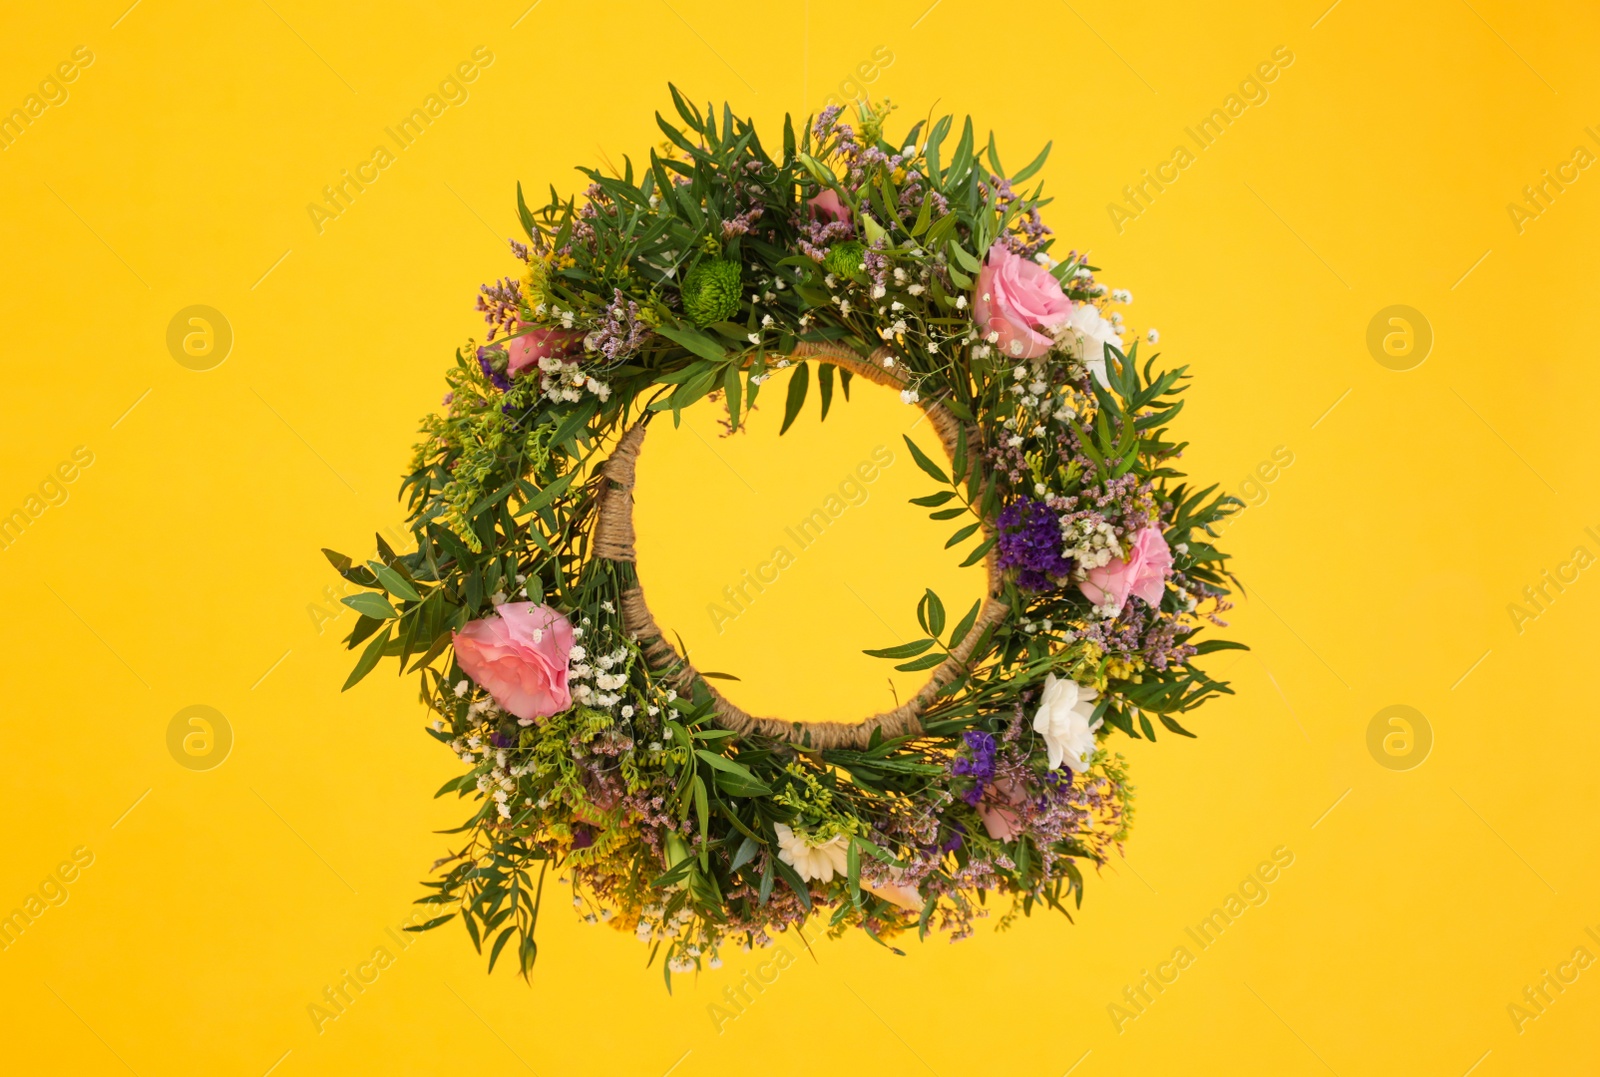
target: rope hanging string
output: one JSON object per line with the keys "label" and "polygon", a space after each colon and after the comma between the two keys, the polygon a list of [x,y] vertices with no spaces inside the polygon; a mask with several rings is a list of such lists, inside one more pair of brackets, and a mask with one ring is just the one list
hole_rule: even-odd
{"label": "rope hanging string", "polygon": [[[622,596],[623,627],[639,639],[652,666],[665,671],[678,689],[688,694],[699,680],[710,694],[718,723],[727,729],[787,739],[810,748],[865,747],[877,729],[887,738],[922,732],[920,714],[941,690],[964,671],[972,650],[987,628],[999,622],[1009,609],[997,596],[1002,582],[994,550],[986,558],[987,589],[975,624],[945,662],[934,668],[927,684],[902,705],[857,722],[803,722],[750,715],[726,698],[668,643],[647,604],[641,587],[635,586]],[[636,563],[633,499],[637,461],[646,429],[642,421],[626,431],[602,469],[607,481],[601,496],[594,533],[595,555],[613,561]],[[897,370],[883,364],[893,356],[887,348],[878,348],[868,360],[836,344],[801,342],[790,355],[793,360],[818,359],[895,390],[906,386]],[[940,403],[924,404],[924,410],[949,455],[953,456],[961,428],[960,420]],[[968,468],[976,466],[969,451]]]}

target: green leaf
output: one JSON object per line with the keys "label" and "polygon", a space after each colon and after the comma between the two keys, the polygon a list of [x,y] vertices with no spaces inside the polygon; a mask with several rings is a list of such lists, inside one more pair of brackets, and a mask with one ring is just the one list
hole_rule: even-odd
{"label": "green leaf", "polygon": [[770,858],[769,864],[795,893],[800,900],[804,909],[809,912],[812,906],[808,887],[795,871],[787,864],[774,856]]}
{"label": "green leaf", "polygon": [[969,567],[981,561],[994,546],[997,540],[991,536],[972,551],[959,567]]}
{"label": "green leaf", "polygon": [[821,402],[821,419],[825,420],[832,402],[834,385],[835,368],[830,364],[820,364],[817,373],[818,386]]}
{"label": "green leaf", "polygon": [[656,332],[682,346],[697,355],[714,362],[722,362],[727,358],[725,349],[709,336],[696,330],[683,327],[663,326],[657,327]]}
{"label": "green leaf", "polygon": [[518,518],[530,515],[554,501],[568,488],[579,473],[575,470],[562,476],[544,487],[515,514]]}
{"label": "green leaf", "polygon": [[942,600],[930,589],[925,589],[925,594],[918,606],[918,614],[919,622],[928,634],[935,639],[942,635],[946,619],[946,615]]}
{"label": "green leaf", "polygon": [[957,623],[951,634],[949,646],[953,650],[963,641],[971,630],[975,623],[981,607],[981,600],[975,601],[970,609]]}
{"label": "green leaf", "polygon": [[380,595],[372,593],[362,593],[345,597],[340,600],[343,604],[359,613],[382,620],[398,618],[398,614],[389,602]]}
{"label": "green leaf", "polygon": [[932,198],[925,195],[911,231],[912,237],[920,237],[929,226],[932,203]]}
{"label": "green leaf", "polygon": [[368,564],[385,590],[398,598],[411,601],[421,601],[421,597],[412,584],[392,568],[375,561],[369,561]]}
{"label": "green leaf", "polygon": [[936,480],[945,485],[951,485],[949,477],[938,467],[908,435],[902,435],[905,442],[909,448],[914,460],[922,470]]}
{"label": "green leaf", "polygon": [[430,930],[454,918],[456,913],[452,912],[431,919],[417,925],[408,925],[402,929],[407,932],[418,933]]}
{"label": "green leaf", "polygon": [[393,633],[393,626],[387,626],[382,633],[375,637],[368,645],[340,691],[348,690],[371,672],[381,657]]}
{"label": "green leaf", "polygon": [[906,658],[921,654],[937,642],[933,639],[925,638],[908,643],[884,649],[867,649],[862,652],[873,657],[889,659],[897,659]]}
{"label": "green leaf", "polygon": [[501,951],[512,935],[516,930],[516,924],[504,929],[496,940],[492,948],[488,966],[488,972],[492,973],[494,966]]}
{"label": "green leaf", "polygon": [[731,796],[750,798],[769,796],[775,792],[771,786],[752,777],[748,779],[728,772],[718,771],[713,774],[713,784],[721,791]]}
{"label": "green leaf", "polygon": [[946,549],[950,548],[965,540],[978,530],[981,525],[978,521],[959,529],[945,544]]}
{"label": "green leaf", "polygon": [[518,217],[526,235],[531,239],[535,235],[536,227],[533,217],[525,201],[521,185],[519,180],[516,190]]}
{"label": "green leaf", "polygon": [[946,660],[947,656],[942,653],[933,653],[895,666],[896,670],[908,672],[912,672],[929,669],[939,666]]}
{"label": "green leaf", "polygon": [[708,793],[704,782],[697,774],[693,780],[694,802],[699,824],[702,847],[708,832],[709,818]]}
{"label": "green leaf", "polygon": [[730,872],[737,872],[739,868],[753,859],[760,847],[759,843],[750,837],[745,837],[732,859],[730,863]]}
{"label": "green leaf", "polygon": [[1215,639],[1209,639],[1195,645],[1195,655],[1202,655],[1223,650],[1249,650],[1248,646],[1235,641]]}
{"label": "green leaf", "polygon": [[706,749],[695,749],[695,754],[714,768],[743,777],[752,781],[759,781],[749,769],[742,764],[717,753],[712,752]]}
{"label": "green leaf", "polygon": [[969,272],[975,274],[981,272],[982,266],[980,260],[971,254],[959,243],[950,243],[947,247],[947,251],[951,254],[956,262]]}
{"label": "green leaf", "polygon": [[1009,179],[1014,184],[1023,182],[1035,174],[1044,164],[1053,146],[1053,142],[1047,142],[1035,159]]}
{"label": "green leaf", "polygon": [[788,385],[784,420],[779,432],[780,436],[787,431],[799,413],[805,399],[809,384],[809,368],[807,364],[801,363],[795,368]]}
{"label": "green leaf", "polygon": [[726,368],[723,385],[730,422],[730,429],[736,431],[740,424],[741,394],[740,370],[737,363],[730,363]]}
{"label": "green leaf", "polygon": [[911,499],[909,503],[924,507],[935,507],[943,504],[956,496],[955,490],[947,490],[933,494]]}
{"label": "green leaf", "polygon": [[1183,736],[1197,739],[1195,734],[1185,728],[1177,722],[1163,713],[1158,713],[1157,717],[1166,728],[1173,732]]}

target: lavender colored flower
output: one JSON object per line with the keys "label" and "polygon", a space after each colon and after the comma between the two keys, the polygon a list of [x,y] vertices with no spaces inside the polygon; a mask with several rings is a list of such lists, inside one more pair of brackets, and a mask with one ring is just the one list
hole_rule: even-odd
{"label": "lavender colored flower", "polygon": [[999,564],[1002,569],[1019,568],[1018,585],[1026,590],[1039,592],[1051,589],[1058,581],[1068,576],[1072,565],[1063,555],[1060,519],[1043,501],[1024,498],[1006,507],[999,515],[997,543]]}
{"label": "lavender colored flower", "polygon": [[617,360],[634,352],[651,334],[652,328],[640,318],[640,308],[637,302],[629,299],[618,289],[614,289],[614,301],[607,307],[601,329],[593,339],[595,349],[604,355],[607,360]]}
{"label": "lavender colored flower", "polygon": [[518,319],[522,300],[520,281],[509,277],[489,284],[481,285],[475,308],[484,314],[484,320],[491,325],[489,340],[493,340],[496,333],[509,329]]}
{"label": "lavender colored flower", "polygon": [[477,357],[483,372],[495,386],[503,392],[508,391],[511,387],[510,378],[501,370],[497,370],[494,362],[495,358],[505,359],[504,352],[496,348],[480,347],[477,352]]}
{"label": "lavender colored flower", "polygon": [[995,770],[996,743],[992,734],[984,731],[970,730],[962,735],[970,755],[956,757],[952,762],[951,775],[972,777],[973,781],[972,787],[962,794],[962,800],[975,807],[982,796],[984,787],[993,779]]}

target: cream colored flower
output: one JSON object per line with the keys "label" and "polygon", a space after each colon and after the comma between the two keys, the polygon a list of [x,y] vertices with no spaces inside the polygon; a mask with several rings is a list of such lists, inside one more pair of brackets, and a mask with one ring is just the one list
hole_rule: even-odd
{"label": "cream colored flower", "polygon": [[874,884],[863,880],[861,888],[903,909],[920,913],[925,903],[923,896],[917,888],[906,883],[900,869],[891,869],[884,881]]}
{"label": "cream colored flower", "polygon": [[1075,354],[1081,359],[1102,386],[1108,385],[1104,348],[1108,343],[1119,351],[1123,351],[1123,339],[1117,326],[1103,317],[1098,309],[1090,304],[1084,303],[1075,307],[1067,326],[1076,338]]}
{"label": "cream colored flower", "polygon": [[829,882],[836,873],[842,875],[847,873],[847,844],[844,835],[837,835],[823,843],[814,843],[806,836],[781,823],[775,823],[774,828],[780,844],[779,859],[792,866],[803,881]]}
{"label": "cream colored flower", "polygon": [[1095,731],[1104,720],[1091,722],[1097,692],[1092,688],[1048,673],[1033,727],[1045,740],[1049,769],[1057,769],[1065,762],[1075,773],[1083,773],[1096,749]]}

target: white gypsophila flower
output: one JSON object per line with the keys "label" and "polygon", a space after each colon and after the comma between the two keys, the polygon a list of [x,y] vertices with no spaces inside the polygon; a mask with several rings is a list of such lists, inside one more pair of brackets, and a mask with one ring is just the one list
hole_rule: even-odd
{"label": "white gypsophila flower", "polygon": [[1096,524],[1087,519],[1079,519],[1073,522],[1062,524],[1064,555],[1076,563],[1080,573],[1106,565],[1114,559],[1121,560],[1124,556],[1114,528],[1109,522],[1102,519]]}
{"label": "white gypsophila flower", "polygon": [[1157,344],[1160,340],[1160,333],[1158,329],[1151,327],[1146,331],[1146,339],[1151,344]]}
{"label": "white gypsophila flower", "polygon": [[569,651],[569,658],[574,661],[581,661],[588,656],[585,648],[575,644]]}
{"label": "white gypsophila flower", "polygon": [[815,880],[826,883],[836,874],[844,875],[847,871],[847,845],[843,835],[837,835],[825,842],[814,844],[804,835],[781,823],[775,823],[774,828],[780,844],[779,859],[793,867],[803,881]]}
{"label": "white gypsophila flower", "polygon": [[470,687],[470,681],[463,679],[454,686],[454,695],[458,698],[464,697]]}
{"label": "white gypsophila flower", "polygon": [[900,397],[903,403],[908,404],[915,404],[919,402],[919,393],[914,389],[908,389],[900,391]]}
{"label": "white gypsophila flower", "polygon": [[1083,773],[1096,749],[1095,731],[1103,724],[1103,719],[1091,723],[1097,691],[1069,679],[1058,678],[1052,673],[1047,676],[1032,728],[1043,737],[1047,752],[1049,769],[1058,769],[1064,763],[1076,773]]}

